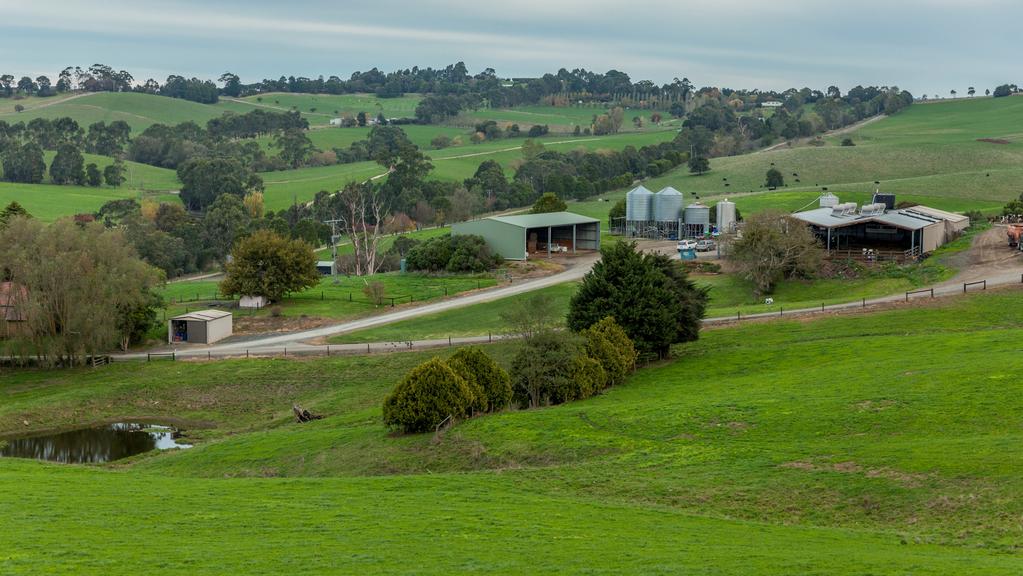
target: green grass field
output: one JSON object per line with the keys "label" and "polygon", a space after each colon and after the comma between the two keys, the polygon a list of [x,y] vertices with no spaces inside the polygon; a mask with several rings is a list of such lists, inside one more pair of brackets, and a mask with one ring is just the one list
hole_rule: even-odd
{"label": "green grass field", "polygon": [[[577,125],[587,128],[592,124],[593,116],[607,113],[608,109],[601,106],[574,106],[564,107],[542,106],[523,106],[511,108],[485,108],[466,113],[470,117],[481,120],[494,120],[500,122],[518,123],[523,129],[533,125],[548,125],[555,131],[570,131]],[[654,126],[650,121],[650,115],[656,111],[648,110],[631,110],[626,110],[622,129],[626,131],[636,130],[631,119],[638,115],[642,120],[643,126],[640,130],[652,130]],[[671,120],[670,114],[665,111],[659,111],[663,118],[662,122]]]}
{"label": "green grass field", "polygon": [[[131,363],[62,372],[9,371],[0,382],[0,433],[143,416],[206,424],[186,426],[192,450],[144,455],[106,466],[65,466],[0,459],[0,510],[4,510],[0,571],[11,574],[55,572],[98,574],[144,569],[152,573],[278,573],[283,570],[342,573],[539,573],[556,567],[560,573],[743,574],[1018,574],[1022,569],[1023,479],[1020,474],[1023,389],[1014,375],[1023,364],[1017,351],[1023,304],[1016,289],[940,300],[869,315],[847,315],[811,321],[779,321],[704,331],[700,341],[676,348],[676,360],[643,368],[622,385],[587,401],[538,410],[505,412],[462,422],[443,437],[389,435],[380,422],[380,401],[404,371],[431,354],[414,353],[306,360]],[[298,426],[289,412],[294,401],[327,418]],[[486,348],[506,366],[516,345],[502,344]]]}
{"label": "green grass field", "polygon": [[[824,186],[840,196],[851,193],[860,196],[874,192],[878,180],[882,191],[908,197],[941,198],[956,202],[970,201],[983,205],[1001,204],[1020,195],[1018,183],[1023,173],[1023,98],[998,98],[954,101],[912,106],[894,116],[865,126],[849,135],[857,145],[853,147],[839,146],[844,136],[827,138],[823,147],[802,146],[763,153],[712,159],[710,172],[702,176],[691,176],[684,167],[646,183],[653,191],[670,184],[681,191],[704,196],[726,196],[761,191],[767,170],[774,166],[783,173],[789,188],[778,192],[788,194],[799,190],[818,191]],[[977,139],[1005,140],[1005,144],[981,142]]]}

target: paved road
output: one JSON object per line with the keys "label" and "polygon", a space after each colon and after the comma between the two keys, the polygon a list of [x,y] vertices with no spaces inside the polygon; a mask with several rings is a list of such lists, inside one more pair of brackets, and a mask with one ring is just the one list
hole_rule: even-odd
{"label": "paved road", "polygon": [[[599,258],[599,255],[587,255],[571,260],[570,267],[564,271],[550,276],[528,280],[523,280],[497,288],[475,292],[462,296],[376,316],[285,334],[257,337],[235,342],[227,342],[201,347],[193,346],[179,347],[176,353],[182,357],[229,356],[244,354],[246,350],[265,353],[282,353],[286,347],[289,352],[314,351],[326,351],[326,346],[304,344],[305,341],[392,323],[413,318],[504,298],[567,282],[581,279]],[[147,357],[147,353],[114,354],[113,359],[143,359]],[[345,347],[332,345],[331,350],[343,351]],[[365,351],[366,345],[356,345],[358,350]],[[170,352],[167,348],[158,352]]]}

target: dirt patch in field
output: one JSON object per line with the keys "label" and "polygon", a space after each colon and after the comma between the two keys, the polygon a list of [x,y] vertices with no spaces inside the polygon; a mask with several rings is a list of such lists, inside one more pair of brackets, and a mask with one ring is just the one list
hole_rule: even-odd
{"label": "dirt patch in field", "polygon": [[978,142],[982,142],[1001,145],[1006,145],[1012,143],[1008,140],[1003,139],[987,138],[976,139]]}
{"label": "dirt patch in field", "polygon": [[238,315],[234,321],[233,331],[235,335],[249,335],[298,331],[311,329],[337,323],[336,319],[302,316],[282,316],[278,317],[266,316],[244,316]]}

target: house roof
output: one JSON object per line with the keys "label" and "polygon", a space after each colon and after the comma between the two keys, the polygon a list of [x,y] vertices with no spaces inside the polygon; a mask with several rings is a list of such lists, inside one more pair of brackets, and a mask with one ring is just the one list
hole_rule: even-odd
{"label": "house roof", "polygon": [[858,213],[844,216],[835,216],[832,208],[826,207],[793,214],[792,216],[805,222],[824,228],[839,228],[869,222],[876,222],[903,229],[912,230],[917,230],[925,228],[938,222],[940,219],[923,214],[908,213],[908,210],[890,211],[877,215],[863,216]]}
{"label": "house roof", "polygon": [[231,313],[226,311],[209,309],[207,310],[191,312],[173,317],[172,320],[184,320],[209,321],[231,316]]}
{"label": "house roof", "polygon": [[569,212],[554,212],[552,213],[512,215],[508,216],[493,216],[484,219],[487,220],[492,220],[524,228],[535,228],[561,226],[566,226],[576,224],[583,224],[600,222],[599,220],[589,217]]}

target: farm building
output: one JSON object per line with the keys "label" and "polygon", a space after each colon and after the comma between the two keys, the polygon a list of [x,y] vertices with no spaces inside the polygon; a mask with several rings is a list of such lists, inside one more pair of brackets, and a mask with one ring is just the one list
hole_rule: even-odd
{"label": "farm building", "polygon": [[226,311],[212,310],[205,310],[183,314],[172,318],[168,322],[168,343],[212,344],[232,335],[232,314]]}
{"label": "farm building", "polygon": [[597,251],[600,247],[600,220],[568,212],[496,216],[454,224],[452,228],[452,235],[477,235],[482,237],[493,251],[508,260],[524,260],[536,254],[550,256],[556,253],[576,253],[580,251]]}
{"label": "farm building", "polygon": [[821,241],[829,253],[845,251],[849,253],[866,250],[883,255],[890,259],[914,258],[931,252],[953,239],[969,225],[969,217],[921,206],[902,209],[889,209],[886,203],[866,204],[858,208],[855,203],[838,203],[834,195],[821,198],[822,207],[816,209],[795,213],[793,217],[807,223]]}
{"label": "farm building", "polygon": [[335,271],[335,262],[332,260],[321,260],[316,262],[316,267],[320,274],[325,276],[329,276],[334,275]]}
{"label": "farm building", "polygon": [[7,281],[9,282],[0,282],[0,339],[10,337],[22,333],[26,324],[27,319],[22,308],[24,303],[27,299],[28,293],[26,287]]}

